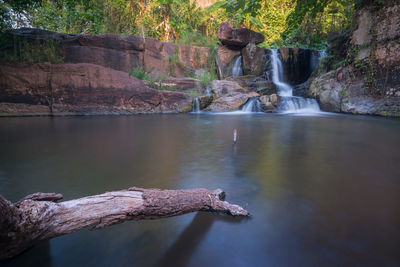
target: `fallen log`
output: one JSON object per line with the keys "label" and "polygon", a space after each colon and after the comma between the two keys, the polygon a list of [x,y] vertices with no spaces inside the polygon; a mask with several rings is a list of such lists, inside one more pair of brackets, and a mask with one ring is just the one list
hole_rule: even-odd
{"label": "fallen log", "polygon": [[57,203],[64,196],[54,193],[37,193],[27,196],[13,204],[0,195],[0,259],[7,259],[17,255],[38,242],[80,230],[87,227],[98,229],[111,225],[131,220],[156,219],[180,215],[191,212],[200,211],[208,211],[223,212],[235,216],[247,216],[248,212],[239,206],[224,201],[225,193],[219,189],[212,191],[205,189],[174,190],[145,189],[133,187],[126,190],[110,192]]}

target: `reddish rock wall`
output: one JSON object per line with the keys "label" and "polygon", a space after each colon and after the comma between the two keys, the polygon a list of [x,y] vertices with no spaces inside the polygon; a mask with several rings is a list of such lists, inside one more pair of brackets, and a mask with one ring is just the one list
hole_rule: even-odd
{"label": "reddish rock wall", "polygon": [[188,112],[191,108],[191,98],[185,93],[177,92],[161,91],[147,87],[142,81],[132,77],[126,73],[97,65],[84,63],[75,64],[19,63],[1,62],[0,69],[0,115],[69,115],[104,114],[123,114],[169,112]]}

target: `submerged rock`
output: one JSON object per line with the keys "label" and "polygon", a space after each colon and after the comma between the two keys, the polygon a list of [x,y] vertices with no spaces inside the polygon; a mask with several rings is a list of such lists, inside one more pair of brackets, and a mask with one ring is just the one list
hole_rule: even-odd
{"label": "submerged rock", "polygon": [[236,29],[232,28],[228,22],[222,22],[218,30],[218,38],[222,44],[232,47],[234,49],[239,49],[243,48],[250,43],[258,44],[264,42],[264,36],[260,33],[250,30],[246,28],[240,28]]}
{"label": "submerged rock", "polygon": [[191,97],[181,92],[161,91],[147,87],[142,81],[132,77],[127,73],[92,64],[83,63],[75,64],[25,63],[13,63],[1,62],[0,67],[0,115],[76,115],[154,113],[165,112],[186,112],[191,110]]}

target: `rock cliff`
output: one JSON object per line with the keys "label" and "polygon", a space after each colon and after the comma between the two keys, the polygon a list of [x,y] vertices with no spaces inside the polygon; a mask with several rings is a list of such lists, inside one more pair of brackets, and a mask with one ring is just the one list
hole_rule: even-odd
{"label": "rock cliff", "polygon": [[348,59],[352,63],[323,74],[318,75],[311,84],[309,93],[318,99],[322,109],[326,111],[389,116],[400,116],[400,4],[396,1],[384,1],[381,6],[366,6],[357,11],[355,18],[355,26],[349,37],[349,46],[347,51]]}
{"label": "rock cliff", "polygon": [[184,93],[178,92],[163,91],[149,88],[141,81],[124,72],[115,70],[98,65],[85,63],[69,64],[1,62],[0,67],[0,114],[4,116],[11,115],[85,115],[108,114],[125,114],[171,112],[188,112],[191,108],[191,97]]}

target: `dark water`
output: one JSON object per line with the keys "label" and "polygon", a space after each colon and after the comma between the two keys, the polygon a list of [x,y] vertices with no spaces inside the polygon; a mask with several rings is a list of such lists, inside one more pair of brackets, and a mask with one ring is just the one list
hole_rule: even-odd
{"label": "dark water", "polygon": [[[149,115],[124,117],[0,118],[0,194],[13,201],[33,192],[59,192],[69,199],[135,186],[177,189],[198,187],[221,188],[227,191],[227,201],[245,206],[252,214],[252,218],[242,220],[216,214],[200,213],[153,221],[128,222],[96,231],[86,230],[54,239],[36,246],[11,261],[0,263],[7,266],[145,266],[153,265],[192,266],[394,266],[400,263],[400,121],[382,118],[347,116],[316,116],[312,117],[259,115],[228,116],[198,115]],[[238,128],[238,144],[232,145],[232,128]]]}

